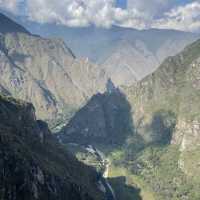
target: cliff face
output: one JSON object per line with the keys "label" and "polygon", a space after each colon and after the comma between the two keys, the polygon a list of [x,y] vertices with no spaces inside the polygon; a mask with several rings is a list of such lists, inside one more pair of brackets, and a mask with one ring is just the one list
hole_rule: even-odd
{"label": "cliff face", "polygon": [[17,101],[13,99],[0,96],[0,166],[1,170],[0,175],[0,199],[9,200],[17,199],[18,200],[24,199],[37,200],[47,199],[56,200],[62,200],[66,199],[75,200],[100,200],[104,199],[103,195],[98,189],[98,180],[96,172],[90,168],[80,163],[71,155],[64,150],[51,134],[46,123],[36,120],[35,111],[32,105],[21,101]]}
{"label": "cliff face", "polygon": [[[0,88],[2,92],[12,95],[11,96],[32,102],[36,109],[37,116],[41,119],[51,121],[65,117],[70,112],[77,109],[86,102],[86,100],[98,91],[103,91],[104,89],[106,77],[103,71],[99,70],[97,66],[85,59],[76,59],[70,49],[65,45],[63,41],[56,39],[45,39],[31,34],[25,31],[19,31],[23,28],[8,19],[8,26],[12,27],[12,32],[9,28],[6,32],[1,33],[0,38],[0,70],[1,74],[0,81]],[[4,21],[1,17],[0,20]]]}

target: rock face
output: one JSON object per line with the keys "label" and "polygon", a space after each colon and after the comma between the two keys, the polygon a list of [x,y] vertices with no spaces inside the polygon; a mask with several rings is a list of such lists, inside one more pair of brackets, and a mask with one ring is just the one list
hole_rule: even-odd
{"label": "rock face", "polygon": [[13,99],[0,96],[0,166],[1,170],[0,175],[0,199],[7,200],[22,200],[20,199],[41,200],[47,199],[54,200],[62,200],[66,199],[75,200],[103,200],[104,198],[101,192],[97,188],[97,182],[98,180],[96,172],[92,169],[78,162],[71,154],[67,153],[64,149],[53,137],[44,122],[36,120],[34,107],[30,104],[21,101],[17,101]]}
{"label": "rock face", "polygon": [[114,26],[109,29],[92,27],[80,28],[68,28],[60,26],[48,25],[34,25],[29,22],[26,26],[35,33],[50,37],[62,37],[75,54],[79,57],[88,57],[92,61],[101,65],[101,66],[112,79],[116,86],[123,85],[132,85],[135,81],[143,79],[147,75],[148,75],[157,69],[162,62],[169,56],[173,56],[182,51],[185,46],[196,40],[199,36],[191,33],[169,30],[159,30],[153,29],[141,31],[134,29]]}
{"label": "rock face", "polygon": [[0,20],[8,22],[5,29],[0,36],[0,71],[1,75],[0,80],[0,88],[2,92],[7,93],[15,97],[32,102],[36,109],[37,116],[41,119],[50,121],[64,117],[68,113],[73,110],[76,109],[86,102],[86,100],[96,93],[104,90],[105,82],[105,75],[103,71],[99,70],[96,65],[89,63],[87,59],[78,60],[75,57],[63,41],[54,39],[51,40],[32,35],[20,26],[5,17],[0,19]]}
{"label": "rock face", "polygon": [[172,142],[172,144],[179,145],[180,155],[179,162],[179,166],[184,173],[195,180],[199,181],[197,176],[195,175],[200,173],[200,160],[199,156],[200,148],[200,121],[198,120],[187,121],[183,120],[179,120],[177,124],[176,128]]}

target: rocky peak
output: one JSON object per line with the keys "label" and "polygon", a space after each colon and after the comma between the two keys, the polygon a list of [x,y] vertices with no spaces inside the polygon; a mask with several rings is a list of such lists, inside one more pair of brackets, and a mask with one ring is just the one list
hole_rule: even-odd
{"label": "rocky peak", "polygon": [[107,90],[106,91],[110,94],[116,91],[117,89],[111,79],[109,78],[106,84],[106,88]]}

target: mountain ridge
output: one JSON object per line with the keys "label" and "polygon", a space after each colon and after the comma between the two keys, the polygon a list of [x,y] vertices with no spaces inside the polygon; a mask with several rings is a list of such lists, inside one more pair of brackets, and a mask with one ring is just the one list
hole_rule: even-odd
{"label": "mountain ridge", "polygon": [[[39,118],[54,123],[58,123],[55,121],[62,121],[62,118],[66,118],[66,115],[79,107],[86,102],[89,97],[99,91],[100,92],[104,90],[104,86],[106,82],[106,77],[104,71],[99,69],[97,65],[91,63],[86,59],[77,59],[72,52],[62,40],[58,39],[47,39],[24,32],[17,32],[17,29],[15,33],[5,33],[0,36],[1,66],[0,65],[1,74],[0,81],[1,89],[4,93],[9,94],[15,97],[32,102],[36,108],[36,113]],[[10,26],[15,22],[11,22]]]}

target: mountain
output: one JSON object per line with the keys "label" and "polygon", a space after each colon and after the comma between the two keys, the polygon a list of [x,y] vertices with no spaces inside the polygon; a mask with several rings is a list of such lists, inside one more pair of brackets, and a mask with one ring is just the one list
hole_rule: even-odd
{"label": "mountain", "polygon": [[[187,47],[180,53],[175,56],[167,58],[156,71],[139,82],[129,87],[124,87],[114,90],[109,90],[103,95],[98,95],[91,98],[87,105],[77,112],[60,134],[59,136],[65,144],[68,138],[80,144],[84,143],[93,145],[105,152],[111,162],[110,169],[111,178],[116,177],[125,176],[130,185],[139,185],[141,190],[156,197],[151,199],[167,200],[186,199],[199,200],[200,178],[195,175],[200,173],[199,163],[200,129],[200,106],[199,102],[200,96],[200,84],[199,80],[200,66],[200,40],[198,40]],[[115,93],[123,95],[123,100],[116,103],[118,98]],[[118,191],[121,186],[114,183],[113,187]],[[120,194],[120,199],[123,199],[123,190]],[[110,127],[114,127],[111,132],[108,131]],[[110,97],[114,95],[114,100]],[[128,105],[124,107],[121,105]]]}
{"label": "mountain", "polygon": [[[199,105],[200,93],[199,75],[200,69],[200,39],[184,49],[181,53],[173,57],[169,57],[159,68],[156,72],[148,76],[135,86],[123,90],[133,110],[132,117],[137,133],[143,140],[147,147],[139,155],[132,164],[131,170],[135,173],[141,176],[152,186],[153,190],[159,192],[164,198],[169,197],[169,199],[199,199],[200,178],[195,175],[200,173],[199,163],[200,141],[199,129],[200,121],[200,103]],[[134,157],[129,152],[129,161]],[[153,145],[153,149],[148,147]],[[132,148],[130,143],[128,147]],[[171,181],[176,179],[176,182]]]}
{"label": "mountain", "polygon": [[135,82],[142,79],[157,69],[162,62],[169,56],[173,56],[180,52],[187,45],[195,41],[200,36],[196,34],[172,30],[163,30],[153,29],[140,31],[135,29],[114,26],[108,29],[91,26],[83,28],[71,28],[59,25],[47,24],[40,24],[29,22],[23,20],[20,22],[34,33],[42,35],[46,37],[59,37],[64,39],[66,43],[70,47],[77,57],[82,58],[88,58],[93,62],[98,64],[105,70],[116,86],[126,85],[130,86]]}
{"label": "mountain", "polygon": [[[88,102],[72,119],[66,128],[70,128],[69,132],[73,135],[80,134],[87,136],[86,132],[88,132],[89,137],[93,137],[95,134],[103,136],[105,133],[105,127],[113,127],[123,123],[122,118],[126,123],[123,129],[126,133],[125,128],[130,123],[135,132],[139,133],[145,143],[161,143],[165,144],[176,143],[180,144],[184,137],[184,132],[182,129],[182,135],[176,135],[179,128],[190,123],[198,124],[199,118],[199,86],[200,88],[198,77],[199,73],[200,47],[200,39],[194,43],[188,46],[179,54],[173,57],[166,59],[156,72],[148,76],[133,86],[120,88],[121,89],[116,88],[110,79],[107,84],[107,91],[103,94],[94,95]],[[118,128],[114,131],[112,130],[110,134],[115,132],[120,129]],[[105,125],[103,121],[108,122],[109,125]],[[113,119],[115,115],[119,120]],[[66,129],[66,134],[70,135]],[[199,140],[195,139],[196,143]]]}
{"label": "mountain", "polygon": [[88,167],[77,161],[71,154],[67,153],[64,149],[55,139],[49,130],[47,125],[45,122],[36,120],[35,112],[34,108],[31,104],[16,100],[8,97],[0,96],[0,166],[1,170],[0,175],[0,199],[6,200],[11,199],[22,200],[20,199],[40,200],[44,199],[55,200],[62,200],[66,199],[75,200],[104,200],[104,195],[98,188],[98,176],[94,169]]}
{"label": "mountain", "polygon": [[33,103],[36,109],[36,115],[41,119],[54,123],[60,121],[82,105],[95,93],[103,91],[106,81],[105,73],[96,65],[91,63],[86,59],[77,59],[71,51],[62,40],[56,39],[46,39],[29,33],[22,27],[6,17],[6,16],[1,15],[0,20],[0,24],[3,24],[0,29],[2,30],[0,36],[0,70],[1,74],[0,81],[0,90],[5,93],[13,96]]}
{"label": "mountain", "polygon": [[128,98],[130,102],[134,109],[134,116],[135,122],[139,128],[143,126],[152,120],[153,114],[158,113],[164,111],[172,114],[173,117],[176,118],[175,128],[173,133],[172,138],[173,143],[180,143],[184,137],[184,133],[188,137],[186,130],[182,130],[183,134],[178,136],[177,134],[180,127],[185,128],[183,124],[185,123],[185,127],[188,124],[198,123],[199,119],[199,85],[199,78],[198,80],[200,61],[200,40],[199,40],[185,48],[181,53],[176,56],[168,58],[159,68],[156,72],[148,76],[143,80],[135,86],[129,88],[125,90]]}
{"label": "mountain", "polygon": [[[16,189],[20,189],[18,193],[22,199],[63,199],[64,195],[68,195],[69,199],[101,199],[101,195],[96,187],[98,179],[96,172],[80,163],[62,148],[66,146],[79,158],[94,167],[99,166],[98,159],[102,162],[107,180],[103,179],[113,199],[124,200],[132,200],[135,193],[135,200],[196,200],[200,200],[199,158],[200,148],[200,117],[199,113],[200,85],[199,78],[200,70],[200,39],[193,43],[180,52],[187,42],[194,40],[197,36],[193,34],[168,30],[152,30],[140,31],[115,27],[108,29],[90,27],[84,28],[64,28],[64,33],[68,31],[71,43],[77,44],[77,48],[80,52],[94,47],[93,52],[95,64],[90,63],[88,59],[77,58],[63,41],[58,39],[45,39],[27,32],[19,25],[5,17],[1,19],[6,20],[15,29],[8,29],[0,34],[0,89],[7,97],[0,97],[0,128],[2,132],[0,140],[0,164],[3,168],[2,173],[1,195],[16,197]],[[7,96],[12,96],[32,101],[36,108],[36,113],[40,119],[46,119],[54,125],[62,121],[67,122],[64,127],[56,136],[65,146],[61,146],[51,134],[44,122],[35,120],[33,105],[14,100]],[[172,55],[179,52],[176,56],[171,56],[162,61],[167,55]],[[137,68],[132,68],[135,62]],[[95,34],[90,30],[96,30]],[[85,176],[81,177],[81,171]]]}

